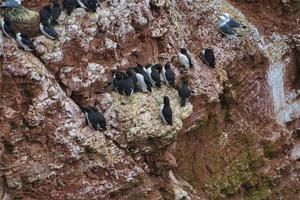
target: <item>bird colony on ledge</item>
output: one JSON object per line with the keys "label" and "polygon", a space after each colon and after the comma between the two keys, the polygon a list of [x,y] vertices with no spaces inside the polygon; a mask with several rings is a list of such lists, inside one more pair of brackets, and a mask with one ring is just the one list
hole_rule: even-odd
{"label": "bird colony on ledge", "polygon": [[[152,93],[152,87],[160,88],[163,81],[169,87],[175,87],[175,74],[172,69],[169,60],[164,66],[161,64],[148,64],[144,66],[139,64],[134,68],[129,67],[126,72],[118,71],[113,71],[112,86],[115,91],[122,95],[130,97],[132,95],[136,92]],[[62,11],[61,5],[57,0],[55,0],[42,8],[39,13],[40,17],[39,29],[43,35],[52,40],[58,40],[58,35],[54,28],[54,26],[58,24],[58,19]],[[35,52],[35,48],[31,40],[26,33],[17,32],[15,26],[8,17],[5,17],[0,20],[2,30],[6,37],[14,39],[23,50]],[[218,27],[222,37],[242,37],[235,29],[247,28],[230,17],[228,13],[226,13],[219,17]],[[82,109],[85,115],[88,125],[95,130],[99,130],[103,131],[107,130],[106,125],[106,120],[100,111],[95,107],[90,106],[90,107]],[[95,12],[100,5],[97,0],[64,0],[62,6],[66,11],[67,15],[70,15],[75,8],[81,7],[88,11]],[[168,125],[173,125],[172,118],[172,110],[170,106],[170,101],[168,96],[164,96],[163,103],[160,107],[160,115],[162,122]],[[192,70],[194,66],[190,56],[186,48],[181,48],[178,54],[179,63],[186,70]],[[191,94],[187,78],[183,78],[182,85],[178,90],[181,106],[184,107]],[[208,49],[203,50],[202,56],[204,61],[209,67],[214,68],[216,60],[213,50],[208,48]],[[21,0],[7,0],[0,5],[1,9],[11,9],[19,7],[21,4]]]}

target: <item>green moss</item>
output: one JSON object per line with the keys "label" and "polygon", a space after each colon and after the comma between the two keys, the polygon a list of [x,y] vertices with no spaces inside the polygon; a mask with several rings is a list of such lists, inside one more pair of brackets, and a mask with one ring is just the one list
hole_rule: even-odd
{"label": "green moss", "polygon": [[24,90],[24,95],[29,98],[31,99],[35,97],[33,96],[35,96],[33,91],[31,87],[26,87]]}
{"label": "green moss", "polygon": [[29,127],[30,126],[26,123],[28,122],[23,122],[20,126],[21,130],[27,130]]}
{"label": "green moss", "polygon": [[20,8],[11,9],[7,10],[3,15],[11,19],[11,21],[12,21],[16,23],[30,23],[35,20],[35,19],[39,17],[39,14],[36,12],[23,7],[18,7]]}
{"label": "green moss", "polygon": [[14,151],[14,147],[9,141],[5,140],[3,142],[5,152],[9,154],[13,154]]}
{"label": "green moss", "polygon": [[14,122],[10,122],[10,126],[12,131],[16,130],[18,128],[16,123]]}
{"label": "green moss", "polygon": [[205,112],[199,121],[198,125],[200,126],[198,127],[204,127],[208,124],[209,118],[209,116],[207,112]]}
{"label": "green moss", "polygon": [[270,190],[268,186],[266,185],[262,185],[261,187],[257,188],[253,188],[246,190],[246,195],[245,200],[266,200],[270,194]]}
{"label": "green moss", "polygon": [[276,157],[277,155],[276,150],[273,144],[269,141],[263,141],[263,151],[266,158],[272,159]]}
{"label": "green moss", "polygon": [[219,198],[225,196],[228,198],[236,194],[239,190],[242,185],[250,181],[256,174],[257,169],[262,166],[262,156],[257,156],[253,150],[249,150],[242,153],[233,161],[227,166],[224,172],[220,173],[215,176],[210,184],[214,186],[210,188],[210,190],[215,198]]}

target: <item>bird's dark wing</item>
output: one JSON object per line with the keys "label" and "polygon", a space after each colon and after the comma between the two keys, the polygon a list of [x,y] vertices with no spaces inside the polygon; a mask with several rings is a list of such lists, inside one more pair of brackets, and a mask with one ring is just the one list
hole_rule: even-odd
{"label": "bird's dark wing", "polygon": [[100,112],[99,115],[98,121],[100,125],[100,126],[103,130],[107,130],[106,125],[107,127],[107,125],[106,121],[104,117]]}
{"label": "bird's dark wing", "polygon": [[21,42],[26,45],[32,49],[34,49],[34,46],[31,39],[26,35],[22,34],[21,37]]}
{"label": "bird's dark wing", "polygon": [[16,30],[13,24],[9,24],[11,25],[4,24],[4,28],[8,34],[14,38],[16,37]]}
{"label": "bird's dark wing", "polygon": [[51,27],[46,25],[43,25],[43,28],[45,32],[46,32],[51,36],[55,38],[58,38],[58,35],[54,28]]}
{"label": "bird's dark wing", "polygon": [[168,81],[174,81],[175,79],[175,74],[170,68],[168,71],[167,69],[165,73],[167,80]]}
{"label": "bird's dark wing", "polygon": [[156,83],[156,81],[160,81],[160,74],[158,70],[152,67],[151,73],[151,77]]}
{"label": "bird's dark wing", "polygon": [[61,8],[59,7],[54,7],[52,10],[52,23],[50,24],[57,23],[57,19],[58,19],[61,13]]}
{"label": "bird's dark wing", "polygon": [[224,25],[220,27],[220,31],[225,34],[230,35],[235,35],[236,33],[236,32],[232,27],[231,28],[227,22],[225,25],[224,23]]}
{"label": "bird's dark wing", "polygon": [[227,22],[231,27],[236,28],[237,28],[241,26],[240,23],[239,23],[233,19],[231,17],[230,20]]}
{"label": "bird's dark wing", "polygon": [[213,52],[214,51],[208,50],[206,52],[205,50],[204,59],[211,67],[214,67],[215,65],[215,56]]}
{"label": "bird's dark wing", "polygon": [[189,67],[192,68],[193,68],[193,66],[190,55],[187,53],[185,54],[189,61]]}
{"label": "bird's dark wing", "polygon": [[189,89],[186,85],[185,85],[181,86],[181,87],[178,91],[179,98],[180,97],[184,97],[188,98],[189,97],[191,93]]}

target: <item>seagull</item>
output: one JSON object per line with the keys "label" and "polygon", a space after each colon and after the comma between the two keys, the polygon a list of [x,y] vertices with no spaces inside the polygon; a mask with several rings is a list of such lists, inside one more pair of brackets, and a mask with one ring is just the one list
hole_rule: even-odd
{"label": "seagull", "polygon": [[227,19],[223,16],[219,16],[220,22],[219,20],[218,26],[219,30],[223,35],[230,36],[240,36],[238,37],[242,36],[240,35],[227,23]]}
{"label": "seagull", "polygon": [[0,7],[5,8],[16,8],[20,6],[21,4],[21,0],[6,0],[4,3],[3,1],[1,5],[0,6]]}
{"label": "seagull", "polygon": [[237,22],[237,21],[230,17],[231,16],[227,13],[224,13],[223,16],[225,17],[227,24],[233,28],[242,28],[240,27],[246,28],[246,26],[241,26],[241,24]]}

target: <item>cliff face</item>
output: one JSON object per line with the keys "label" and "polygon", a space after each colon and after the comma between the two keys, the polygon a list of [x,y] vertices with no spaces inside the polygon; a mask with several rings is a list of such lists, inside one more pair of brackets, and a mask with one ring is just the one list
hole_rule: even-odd
{"label": "cliff face", "polygon": [[[247,2],[209,1],[119,1],[102,2],[96,13],[89,13],[78,7],[69,17],[63,12],[55,29],[59,34],[59,41],[51,41],[37,32],[36,11],[49,2],[32,0],[23,4],[32,11],[5,11],[4,15],[10,15],[22,30],[28,30],[33,37],[37,52],[33,54],[18,49],[16,42],[1,35],[1,103],[0,128],[1,132],[0,153],[0,196],[6,199],[22,198],[27,199],[197,199],[296,199],[300,196],[299,163],[299,140],[294,132],[300,113],[299,90],[299,11],[299,2],[268,2],[267,9],[262,9],[264,3]],[[110,91],[111,71],[115,69],[126,69],[139,63],[164,63],[169,60],[175,72],[179,86],[181,77],[188,77],[193,95],[185,108],[180,107],[176,90],[165,86],[149,94],[137,93],[129,98]],[[216,26],[218,15],[227,12],[248,27],[240,31],[243,37],[231,39],[221,37]],[[88,105],[94,105],[102,111],[108,123],[108,131],[96,132],[87,126],[81,108]],[[164,126],[159,117],[159,107],[165,94],[169,96],[174,114],[174,126]],[[177,54],[180,47],[187,47],[194,62],[195,69],[185,72],[179,66]],[[201,60],[201,50],[208,47],[213,48],[217,59],[216,69],[209,69]],[[263,12],[256,15],[258,8]]]}

